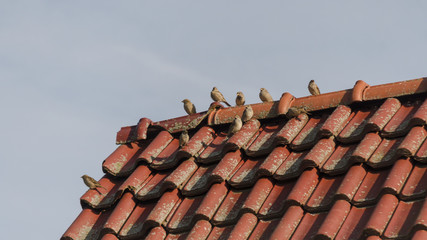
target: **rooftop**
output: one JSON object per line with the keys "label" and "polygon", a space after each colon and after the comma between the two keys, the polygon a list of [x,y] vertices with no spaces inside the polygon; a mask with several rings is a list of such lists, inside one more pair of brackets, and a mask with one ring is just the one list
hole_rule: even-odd
{"label": "rooftop", "polygon": [[[157,122],[142,117],[137,125],[124,127],[118,132],[116,141],[119,146],[101,165],[105,175],[99,181],[106,189],[88,190],[81,198],[82,211],[61,239],[188,239],[304,239],[314,237],[322,239],[401,238],[427,239],[427,205],[426,201],[427,179],[427,133],[425,128],[427,119],[427,78],[373,86],[359,80],[352,89],[299,98],[285,92],[278,101],[251,105],[255,116],[245,123],[240,131],[228,138],[227,130],[235,115],[241,115],[246,106],[224,107],[215,101],[207,111]],[[306,107],[309,112],[290,119],[285,115],[290,107]],[[179,148],[179,135],[184,130],[188,130],[191,138],[186,146]]]}

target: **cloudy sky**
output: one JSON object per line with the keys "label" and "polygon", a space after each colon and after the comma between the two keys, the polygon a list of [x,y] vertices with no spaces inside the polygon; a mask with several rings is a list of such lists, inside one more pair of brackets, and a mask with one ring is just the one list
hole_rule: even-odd
{"label": "cloudy sky", "polygon": [[375,85],[427,76],[427,1],[421,1],[324,1],[219,1],[150,1],[1,1],[0,16],[0,104],[1,108],[0,167],[1,209],[0,228],[3,239],[22,239],[29,234],[34,239],[58,239],[65,231],[81,211],[79,197],[87,190],[80,177],[85,173],[98,179],[102,176],[101,163],[116,148],[115,141],[116,132],[123,126],[136,124],[142,116],[155,121],[184,116],[181,100],[187,97],[195,103],[199,111],[206,110],[210,103],[209,91],[216,85],[231,102],[237,91],[244,91],[248,103],[257,103],[259,88],[266,87],[277,101],[285,90],[298,97],[308,95],[307,84],[310,79],[316,80],[323,93],[351,88],[357,80],[362,79],[371,85]]}

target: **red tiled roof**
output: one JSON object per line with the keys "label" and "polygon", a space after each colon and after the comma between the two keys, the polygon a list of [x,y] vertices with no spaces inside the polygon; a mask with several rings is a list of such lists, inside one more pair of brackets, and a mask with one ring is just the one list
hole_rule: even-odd
{"label": "red tiled roof", "polygon": [[[222,108],[217,102],[207,111],[155,123],[143,117],[136,126],[124,127],[117,133],[117,143],[122,144],[103,163],[104,176],[99,182],[107,189],[89,190],[81,198],[82,212],[64,234],[62,239],[194,239],[304,239],[316,236],[320,239],[399,238],[427,239],[427,140],[426,124],[427,118],[427,78],[374,86],[358,81],[353,89],[299,98],[285,92],[278,102],[253,104],[254,118],[244,124],[241,130],[229,138],[226,134],[228,126],[236,114],[241,115],[245,107]],[[285,115],[290,106],[307,106],[310,115],[302,114],[297,118],[287,119]],[[188,128],[191,138],[187,145],[179,149],[179,133]]]}

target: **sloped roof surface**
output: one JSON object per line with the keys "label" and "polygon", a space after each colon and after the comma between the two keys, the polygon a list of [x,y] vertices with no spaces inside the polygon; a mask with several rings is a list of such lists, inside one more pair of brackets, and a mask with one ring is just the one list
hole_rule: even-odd
{"label": "sloped roof surface", "polygon": [[[358,81],[353,89],[300,98],[284,93],[279,101],[271,103],[253,104],[254,118],[245,123],[240,131],[230,137],[226,135],[229,124],[236,114],[241,116],[244,107],[223,108],[216,102],[208,112],[157,122],[142,118],[137,125],[123,128],[118,132],[117,143],[122,144],[101,164],[105,175],[99,182],[107,189],[89,190],[81,197],[82,212],[63,235],[62,239],[230,239],[304,239],[315,237],[320,239],[401,238],[427,239],[427,143],[426,139],[427,103],[427,79],[416,79],[403,82],[374,86]],[[289,119],[284,115],[291,106],[306,106],[310,113]],[[179,148],[179,133],[188,128],[191,138],[186,146]]]}

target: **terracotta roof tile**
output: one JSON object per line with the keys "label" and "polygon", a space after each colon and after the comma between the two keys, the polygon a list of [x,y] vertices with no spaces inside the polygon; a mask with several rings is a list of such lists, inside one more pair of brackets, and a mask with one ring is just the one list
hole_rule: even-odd
{"label": "terracotta roof tile", "polygon": [[104,161],[103,166],[103,170],[108,173],[114,176],[122,176],[129,175],[133,171],[136,166],[139,154],[143,151],[148,143],[143,144],[143,146],[139,147],[138,144],[133,143],[125,145],[121,145]]}
{"label": "terracotta roof tile", "polygon": [[213,185],[209,191],[204,198],[202,203],[200,205],[195,213],[196,217],[203,218],[208,220],[212,219],[212,218],[219,207],[228,193],[228,189],[225,184],[225,182],[214,184]]}
{"label": "terracotta roof tile", "polygon": [[138,158],[147,163],[152,163],[155,158],[166,148],[173,139],[173,137],[169,132],[165,131],[162,131],[158,133],[158,134],[152,141],[141,153],[138,157]]}
{"label": "terracotta roof tile", "polygon": [[259,211],[259,218],[270,219],[276,217],[281,216],[289,204],[289,201],[286,201],[296,182],[297,181],[293,181],[285,184],[276,184],[273,188]]}
{"label": "terracotta roof tile", "polygon": [[394,211],[398,204],[398,199],[393,195],[385,194],[380,200],[376,206],[370,218],[367,222],[365,226],[365,230],[364,230],[367,235],[382,235],[389,221],[392,216]]}
{"label": "terracotta roof tile", "polygon": [[392,165],[393,163],[396,159],[396,153],[397,149],[403,140],[403,138],[394,138],[392,139],[383,139],[382,141],[370,158],[367,163],[370,166],[374,168],[378,168]]}
{"label": "terracotta roof tile", "polygon": [[258,175],[263,176],[272,176],[285,160],[289,156],[290,152],[286,146],[280,146],[278,147],[277,147],[268,155],[264,161],[262,161],[260,166],[259,167],[258,171]]}
{"label": "terracotta roof tile", "polygon": [[152,240],[165,239],[167,234],[167,232],[163,229],[165,228],[160,227],[156,227],[152,229],[151,229],[149,233],[147,235],[146,240]]}
{"label": "terracotta roof tile", "polygon": [[413,124],[411,125],[425,125],[427,122],[427,100],[424,100],[422,104],[417,110],[413,116],[413,118],[409,121]]}
{"label": "terracotta roof tile", "polygon": [[333,136],[337,136],[345,126],[351,114],[351,108],[348,107],[340,104],[328,118],[320,129],[321,134],[326,137]]}
{"label": "terracotta roof tile", "polygon": [[417,151],[426,138],[427,134],[426,130],[422,127],[417,126],[417,127],[412,128],[410,132],[407,135],[399,146],[397,150],[397,154],[399,155],[406,156],[414,156]]}
{"label": "terracotta roof tile", "polygon": [[84,239],[94,239],[98,237],[107,219],[111,213],[111,211],[106,211],[102,212],[87,208],[82,210],[82,211],[79,215],[64,234],[62,238],[63,239],[83,240]]}
{"label": "terracotta roof tile", "polygon": [[103,240],[117,240],[119,239],[116,235],[110,234],[106,234],[100,239]]}
{"label": "terracotta roof tile", "polygon": [[427,231],[425,230],[419,230],[417,231],[416,231],[414,235],[412,237],[413,240],[420,240],[427,239]]}
{"label": "terracotta roof tile", "polygon": [[260,123],[258,120],[252,119],[245,123],[239,131],[229,138],[225,146],[224,145],[225,151],[234,151],[239,149],[245,146],[252,139],[255,134],[259,131]]}
{"label": "terracotta roof tile", "polygon": [[212,220],[213,224],[218,225],[224,225],[237,222],[239,215],[246,200],[250,193],[250,190],[241,190],[229,191],[227,195],[218,209]]}
{"label": "terracotta roof tile", "polygon": [[308,152],[306,151],[304,152],[292,152],[283,162],[277,170],[274,175],[274,178],[278,180],[284,180],[292,178],[299,176],[304,169],[304,166],[302,166],[303,159],[304,159]]}
{"label": "terracotta roof tile", "polygon": [[424,141],[423,143],[418,150],[414,157],[414,159],[418,161],[423,163],[427,163],[427,141]]}
{"label": "terracotta roof tile", "polygon": [[178,158],[188,158],[194,156],[198,156],[210,142],[213,140],[214,136],[214,131],[212,128],[205,126],[198,130],[190,139],[187,144],[180,149],[178,154]]}
{"label": "terracotta roof tile", "polygon": [[370,207],[360,208],[353,206],[348,214],[345,220],[336,236],[336,239],[360,239],[365,228],[366,223],[367,223],[372,215],[372,213],[374,209],[374,207]]}
{"label": "terracotta roof tile", "polygon": [[357,159],[352,157],[354,152],[356,149],[357,145],[352,144],[354,145],[341,145],[337,146],[335,150],[329,158],[323,165],[321,169],[322,172],[329,174],[334,175],[345,172]]}
{"label": "terracotta roof tile", "polygon": [[131,192],[126,192],[118,203],[116,207],[112,212],[105,224],[103,230],[103,232],[108,233],[113,233],[117,235],[124,224],[133,211],[136,205],[136,201],[133,196]]}
{"label": "terracotta roof tile", "polygon": [[427,188],[427,166],[425,165],[415,165],[411,173],[406,182],[404,187],[401,192],[401,198],[406,200],[407,199],[411,199],[419,197],[424,197],[426,196]]}
{"label": "terracotta roof tile", "polygon": [[172,217],[168,223],[166,227],[171,232],[181,232],[187,230],[187,231],[191,229],[195,220],[194,216],[196,211],[200,205],[200,204],[203,199],[202,195],[198,197],[185,198],[182,202],[181,201],[178,207],[173,213]]}
{"label": "terracotta roof tile", "polygon": [[139,203],[134,209],[131,214],[123,225],[119,233],[119,237],[135,237],[142,236],[147,233],[146,232],[148,228],[146,221],[148,216],[154,208],[155,207],[155,203],[146,204]]}
{"label": "terracotta roof tile", "polygon": [[195,224],[194,225],[190,233],[188,234],[187,239],[191,240],[206,239],[210,233],[212,229],[212,226],[209,221],[204,220],[200,220]]}
{"label": "terracotta roof tile", "polygon": [[400,202],[395,211],[392,218],[389,222],[384,234],[385,238],[408,238],[410,235],[412,230],[416,227],[420,227],[426,230],[427,224],[426,222],[427,218],[427,207],[424,200],[421,200],[413,202]]}
{"label": "terracotta roof tile", "polygon": [[354,111],[352,115],[353,116],[351,119],[337,137],[339,141],[343,142],[344,143],[350,143],[359,141],[363,138],[365,134],[364,130],[367,123],[367,120],[374,114],[376,110],[375,107],[377,107],[378,106],[374,106],[374,108],[371,108],[361,109]]}
{"label": "terracotta roof tile", "polygon": [[279,144],[287,144],[291,143],[298,134],[304,127],[307,122],[308,122],[309,118],[306,114],[300,114],[297,118],[293,118],[286,122],[286,123],[282,128],[277,134],[275,138],[276,142]]}
{"label": "terracotta roof tile", "polygon": [[304,215],[304,211],[301,207],[297,206],[290,206],[285,213],[270,237],[270,239],[289,239],[293,234],[297,227],[298,227],[299,223]]}
{"label": "terracotta roof tile", "polygon": [[383,136],[388,137],[394,137],[403,135],[409,131],[410,127],[414,125],[415,124],[410,121],[413,119],[413,116],[418,109],[420,105],[420,101],[415,101],[414,103],[412,102],[407,102],[403,104],[385,127],[383,132],[382,133]]}
{"label": "terracotta roof tile", "polygon": [[259,133],[256,137],[256,138],[250,145],[246,150],[245,153],[249,156],[261,156],[270,153],[273,148],[274,148],[275,144],[275,137],[279,131],[283,126],[283,124],[277,124],[273,123],[266,125],[262,126]]}
{"label": "terracotta roof tile", "polygon": [[82,205],[88,205],[94,208],[105,208],[113,205],[116,200],[120,198],[122,191],[119,190],[122,184],[124,179],[118,179],[108,175],[106,175],[98,181],[105,188],[100,188],[87,191],[80,199]]}
{"label": "terracotta roof tile", "polygon": [[280,219],[275,219],[267,221],[260,220],[255,228],[252,232],[251,237],[250,235],[249,239],[254,240],[264,239],[268,239],[277,226],[280,221]]}
{"label": "terracotta roof tile", "polygon": [[388,98],[376,111],[372,117],[370,117],[366,124],[366,128],[370,131],[376,132],[381,131],[394,115],[399,109],[401,105],[401,104],[398,99],[394,98]]}
{"label": "terracotta roof tile", "polygon": [[177,139],[173,139],[163,150],[157,157],[153,159],[152,163],[150,165],[151,168],[158,170],[170,169],[178,164],[178,160],[177,156],[179,149],[179,140]]}
{"label": "terracotta roof tile", "polygon": [[319,131],[323,124],[326,120],[328,116],[327,114],[323,114],[322,116],[314,116],[310,118],[310,119],[304,127],[291,143],[290,147],[295,150],[298,151],[310,148],[315,145],[315,144],[319,138]]}
{"label": "terracotta roof tile", "polygon": [[[226,108],[214,102],[209,111],[157,122],[142,118],[137,125],[122,128],[117,135],[117,142],[121,144],[101,165],[105,175],[99,181],[105,187],[87,191],[81,198],[83,211],[64,234],[62,239],[209,239],[372,239],[394,238],[401,239],[424,239],[427,233],[427,143],[426,139],[427,107],[427,79],[417,79],[372,87],[360,80],[353,89],[299,98],[285,92],[277,102],[253,104],[254,117],[232,136],[226,136],[229,125],[235,116],[243,114],[244,106]],[[291,107],[307,107],[309,113],[288,119],[285,112]],[[190,139],[186,146],[179,148],[179,134],[184,130],[189,131]]]}
{"label": "terracotta roof tile", "polygon": [[229,236],[229,239],[243,240],[248,238],[257,223],[258,220],[256,216],[251,213],[244,213],[236,225],[233,229]]}
{"label": "terracotta roof tile", "polygon": [[324,221],[318,230],[316,235],[322,238],[330,239],[334,239],[340,228],[342,224],[345,220],[347,216],[350,211],[351,204],[348,202],[344,200],[339,200],[335,202],[335,203],[328,214]]}
{"label": "terracotta roof tile", "polygon": [[229,239],[229,236],[234,226],[228,226],[226,227],[214,227],[211,232],[207,239],[210,240],[225,240]]}
{"label": "terracotta roof tile", "polygon": [[197,160],[198,162],[207,164],[219,161],[221,160],[222,155],[225,143],[228,140],[226,132],[218,132],[220,133],[216,133],[214,140],[210,143],[198,157]]}
{"label": "terracotta roof tile", "polygon": [[257,171],[262,163],[262,159],[247,159],[243,164],[233,175],[227,182],[232,186],[238,188],[246,187],[249,186],[253,186],[257,179],[256,176]]}
{"label": "terracotta roof tile", "polygon": [[327,216],[327,212],[322,212],[324,213],[317,213],[313,214],[309,213],[306,213],[299,224],[291,239],[310,239],[314,237],[317,233],[322,224]]}

